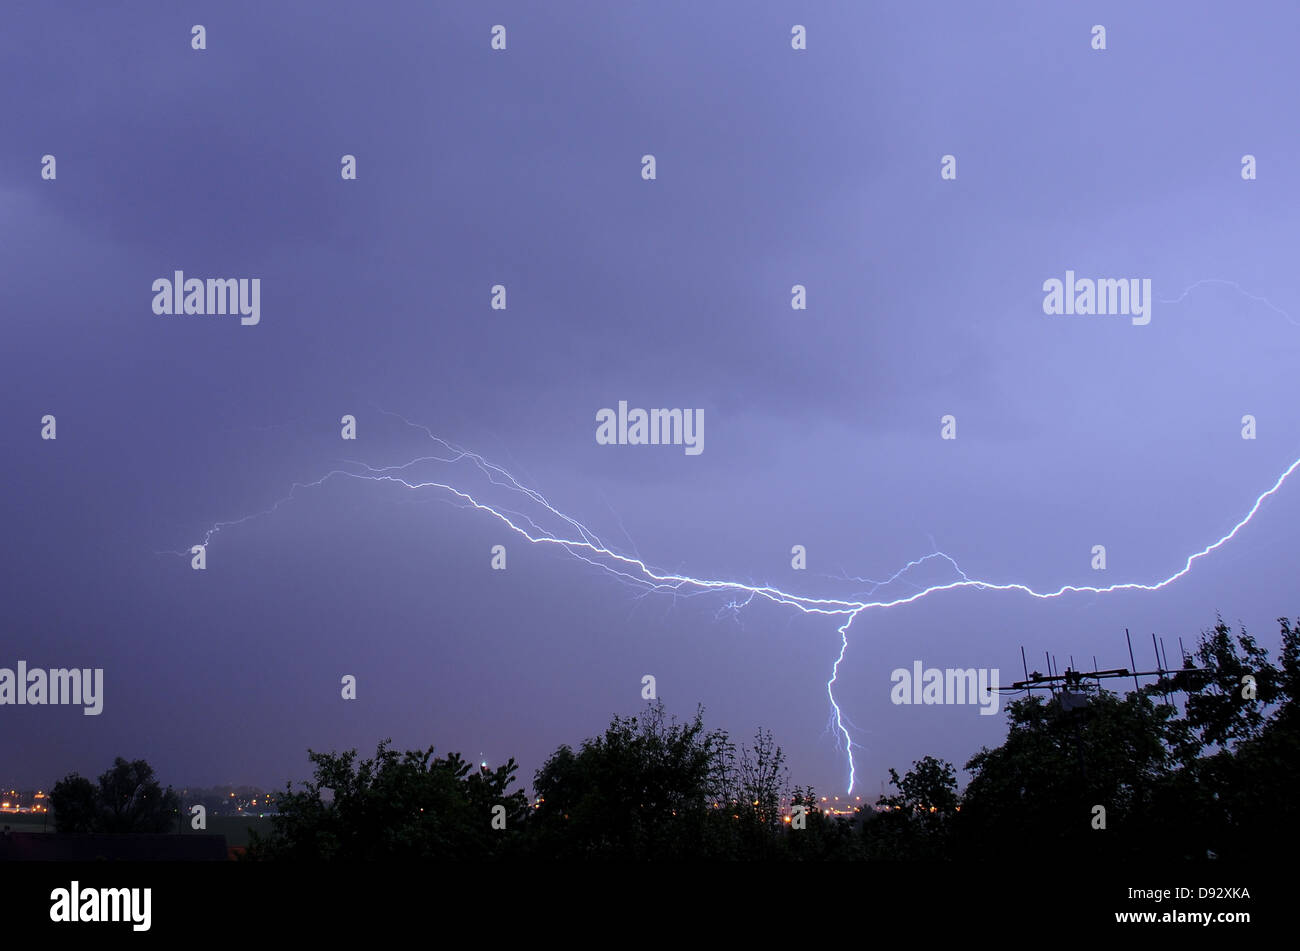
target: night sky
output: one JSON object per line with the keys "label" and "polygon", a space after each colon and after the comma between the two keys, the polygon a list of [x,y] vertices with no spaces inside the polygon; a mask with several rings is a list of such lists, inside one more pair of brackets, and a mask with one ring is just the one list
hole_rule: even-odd
{"label": "night sky", "polygon": [[[399,465],[438,450],[421,426],[509,471],[611,547],[664,571],[769,586],[809,597],[860,597],[912,560],[940,549],[973,578],[1049,591],[1067,584],[1157,583],[1229,531],[1300,454],[1296,7],[1278,3],[8,3],[0,32],[0,666],[104,668],[104,708],[0,706],[0,779],[44,788],[71,770],[97,777],[119,754],[179,787],[307,778],[306,751],[434,746],[495,764],[515,755],[527,784],[548,753],[643,707],[641,677],[652,673],[668,711],[704,716],[742,741],[766,727],[786,750],[793,780],[843,795],[849,773],[825,688],[844,621],[762,601],[741,591],[646,592],[552,546],[532,544],[445,491],[334,476],[338,468]],[[1042,599],[963,587],[854,619],[835,690],[855,743],[859,795],[931,752],[959,765],[1006,731],[974,707],[890,703],[890,671],[915,662],[1021,673],[1020,645],[1034,666],[1151,664],[1151,633],[1172,659],[1217,617],[1244,625],[1274,649],[1276,617],[1296,614],[1298,483],[1287,482],[1235,537],[1159,590]],[[705,411],[704,449],[596,444],[595,414],[625,401]],[[1147,327],[1123,317],[1044,315],[1043,281],[1065,277],[1150,278],[1156,298]],[[155,316],[151,283],[180,270],[199,278],[260,278],[261,318]],[[421,465],[417,474],[483,493],[487,502],[538,516],[467,463]],[[942,559],[930,560],[877,596],[957,577]],[[210,537],[206,570],[191,570],[187,553]],[[340,417],[357,417],[356,441],[340,439]],[[807,310],[791,309],[791,286],[807,286]],[[507,50],[490,49],[493,24],[507,27]],[[940,417],[957,418],[957,440],[940,439]],[[807,27],[807,50],[791,49],[791,26]],[[791,569],[791,546],[807,547],[807,570]],[[205,25],[207,49],[191,49],[191,25]],[[41,439],[41,417],[57,417],[57,440]],[[490,548],[505,544],[506,571],[492,570]],[[507,309],[489,306],[494,284],[507,287]],[[1107,27],[1107,50],[1091,49],[1095,23]],[[1258,438],[1241,438],[1243,415],[1257,417]],[[945,154],[957,157],[957,179],[940,178]],[[355,701],[340,697],[340,678],[357,678]],[[57,157],[57,179],[43,180],[41,158]],[[1254,155],[1258,178],[1245,181],[1242,156]]]}

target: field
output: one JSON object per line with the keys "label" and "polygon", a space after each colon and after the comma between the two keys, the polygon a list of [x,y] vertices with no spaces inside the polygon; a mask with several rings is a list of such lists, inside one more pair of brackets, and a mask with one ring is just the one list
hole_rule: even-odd
{"label": "field", "polygon": [[270,834],[272,827],[271,817],[209,816],[207,820],[207,832],[226,836],[227,847],[244,847],[248,845],[250,828],[255,830],[264,837]]}

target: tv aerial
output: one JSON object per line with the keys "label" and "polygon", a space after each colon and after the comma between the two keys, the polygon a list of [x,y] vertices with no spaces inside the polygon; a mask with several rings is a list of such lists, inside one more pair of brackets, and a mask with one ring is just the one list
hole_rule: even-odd
{"label": "tv aerial", "polygon": [[[1083,671],[1075,668],[1073,658],[1064,671],[1060,671],[1051,655],[1045,653],[1048,673],[1044,674],[1037,670],[1029,672],[1023,646],[1021,648],[1024,680],[996,689],[1001,693],[1017,693],[1023,691],[1032,696],[1034,689],[1047,689],[1058,701],[1062,711],[1067,712],[1086,708],[1101,689],[1101,681],[1109,679],[1132,677],[1135,693],[1143,690],[1138,678],[1157,677],[1154,687],[1161,688],[1168,704],[1170,689],[1178,689],[1173,678],[1177,673],[1204,669],[1185,666],[1177,671],[1168,667],[1167,654],[1162,658],[1163,637],[1158,645],[1156,635],[1151,635],[1157,663],[1155,670],[1142,671],[1136,670],[1130,633],[1125,629],[1132,668],[1098,669],[1094,656],[1092,671]],[[1183,651],[1184,664],[1188,655]]]}

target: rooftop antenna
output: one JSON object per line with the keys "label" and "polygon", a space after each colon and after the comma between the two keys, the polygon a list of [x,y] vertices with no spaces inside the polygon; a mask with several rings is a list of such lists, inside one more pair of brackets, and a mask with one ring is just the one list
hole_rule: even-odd
{"label": "rooftop antenna", "polygon": [[1163,687],[1162,692],[1165,698],[1166,705],[1170,704],[1168,689],[1168,683],[1165,677],[1165,668],[1162,664],[1160,651],[1157,641],[1156,635],[1152,631],[1153,650],[1156,656],[1157,664],[1157,670],[1159,674],[1158,686]]}
{"label": "rooftop antenna", "polygon": [[[1163,663],[1166,671],[1172,674],[1173,672],[1169,666],[1165,644],[1163,637],[1162,635],[1159,640],[1161,652],[1163,656]],[[1171,702],[1169,699],[1168,684],[1166,687],[1166,701]],[[1169,680],[1172,681],[1172,676]]]}
{"label": "rooftop antenna", "polygon": [[[1070,665],[1063,673],[1054,671],[1050,652],[1045,652],[1049,672],[1046,676],[1036,671],[1029,673],[1026,668],[1025,680],[1007,686],[995,688],[1000,693],[1025,691],[1031,694],[1036,687],[1049,689],[1058,702],[1059,715],[1072,736],[1077,759],[1081,789],[1086,791],[1090,785],[1081,733],[1081,719],[1085,717],[1094,695],[1101,695],[1103,679],[1133,677],[1135,696],[1142,696],[1142,687],[1138,678],[1156,676],[1167,697],[1171,681],[1166,678],[1166,670],[1157,649],[1157,669],[1153,671],[1138,671],[1134,662],[1130,631],[1125,628],[1126,640],[1130,656],[1131,668],[1098,669],[1094,654],[1093,670],[1084,672],[1073,669],[1073,656]],[[1022,667],[1027,668],[1024,651],[1022,646]]]}
{"label": "rooftop antenna", "polygon": [[[1132,649],[1131,638],[1128,627],[1125,630],[1128,647],[1128,651],[1130,655],[1130,661],[1133,670],[1137,670]],[[1133,676],[1135,693],[1140,691],[1140,689],[1136,673]]]}
{"label": "rooftop antenna", "polygon": [[[1045,653],[1049,673],[1028,672],[1024,651],[1022,646],[1022,667],[1025,671],[1025,680],[997,688],[999,692],[1031,692],[1035,689],[1046,688],[1055,696],[1060,691],[1062,708],[1066,710],[1078,709],[1088,704],[1090,693],[1100,690],[1101,680],[1132,676],[1135,692],[1141,693],[1140,677],[1155,677],[1167,698],[1172,681],[1167,675],[1170,671],[1162,661],[1158,647],[1156,651],[1157,666],[1155,670],[1141,671],[1130,668],[1098,669],[1094,655],[1093,671],[1077,671],[1072,665],[1063,672],[1053,666],[1050,651]],[[1132,664],[1133,657],[1130,631],[1126,630],[1126,639]],[[1157,643],[1153,633],[1153,646]]]}

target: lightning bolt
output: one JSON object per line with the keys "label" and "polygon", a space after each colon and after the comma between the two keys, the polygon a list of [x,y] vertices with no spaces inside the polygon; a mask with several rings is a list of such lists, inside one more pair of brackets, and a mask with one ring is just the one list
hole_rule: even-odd
{"label": "lightning bolt", "polygon": [[[856,599],[820,598],[791,592],[775,586],[696,576],[653,568],[638,555],[620,551],[605,544],[596,533],[576,519],[558,510],[539,492],[520,482],[514,475],[475,452],[454,445],[426,427],[386,410],[379,411],[421,432],[435,445],[435,451],[399,465],[377,467],[351,460],[310,482],[292,484],[288,493],[261,512],[212,524],[202,536],[204,549],[221,531],[273,514],[303,491],[337,478],[390,484],[412,491],[432,490],[441,494],[442,501],[486,514],[533,545],[554,547],[640,592],[641,597],[666,592],[677,598],[717,592],[731,595],[717,616],[732,615],[759,599],[811,614],[842,618],[838,631],[842,643],[826,685],[837,743],[842,736],[848,765],[848,794],[854,792],[856,770],[849,724],[836,699],[834,689],[848,646],[848,630],[862,612],[903,606],[942,592],[968,588],[993,591],[1016,591],[1044,601],[1072,593],[1105,594],[1120,591],[1157,591],[1175,582],[1191,571],[1193,564],[1228,543],[1253,519],[1265,501],[1277,492],[1300,465],[1300,457],[1291,463],[1268,489],[1259,494],[1245,515],[1224,535],[1187,557],[1180,569],[1155,582],[1125,582],[1102,586],[1068,584],[1043,592],[1021,583],[1002,583],[968,576],[951,556],[937,550],[910,561],[883,582],[843,575],[840,580],[872,585],[870,590]],[[492,486],[535,506],[535,517],[498,504],[491,504],[448,481],[418,478],[411,471],[429,464],[473,466]],[[875,600],[875,593],[905,579],[907,572],[937,558],[947,562],[956,576],[954,580],[914,588],[911,594]],[[1200,285],[1227,284],[1255,301],[1261,301],[1295,324],[1288,314],[1261,297],[1248,294],[1233,282],[1205,279],[1190,286],[1177,298],[1164,303],[1178,303]],[[546,529],[537,519],[554,522],[554,529]],[[157,552],[188,556],[188,551]]]}
{"label": "lightning bolt", "polygon": [[1162,298],[1158,301],[1165,304],[1176,304],[1181,302],[1193,291],[1203,286],[1210,285],[1226,286],[1231,288],[1241,295],[1255,302],[1263,304],[1295,326],[1300,325],[1290,314],[1274,304],[1266,297],[1249,293],[1236,282],[1217,278],[1208,278],[1196,281],[1184,289],[1177,298],[1167,299]]}
{"label": "lightning bolt", "polygon": [[[946,561],[958,576],[953,580],[921,587],[909,594],[892,598],[863,600],[810,597],[777,587],[657,570],[638,557],[608,547],[591,529],[555,508],[541,493],[522,484],[510,473],[473,452],[452,445],[423,426],[391,413],[407,425],[421,430],[443,450],[396,466],[375,467],[360,462],[345,463],[353,468],[332,470],[312,482],[294,483],[288,494],[262,511],[233,520],[214,523],[202,536],[205,549],[219,532],[274,513],[297,496],[298,492],[338,478],[394,484],[410,491],[434,490],[453,504],[487,514],[532,544],[556,547],[623,583],[637,587],[644,593],[667,592],[679,597],[720,591],[733,595],[722,611],[735,613],[758,598],[805,613],[841,617],[841,648],[826,686],[837,732],[844,740],[849,772],[848,794],[856,785],[852,738],[833,691],[847,650],[849,628],[860,613],[906,605],[938,593],[966,588],[995,591],[1015,591],[1040,599],[1054,599],[1069,593],[1103,594],[1126,590],[1157,591],[1186,576],[1195,562],[1223,546],[1251,521],[1266,499],[1275,494],[1300,465],[1299,457],[1255,501],[1248,511],[1224,536],[1189,556],[1178,570],[1159,581],[1118,583],[1102,586],[1068,584],[1043,592],[1021,583],[1003,583],[969,577],[947,553],[935,551],[909,562],[884,581],[873,582],[872,593],[901,579],[908,571],[936,558]],[[445,481],[415,478],[407,474],[412,468],[431,463],[456,465],[468,461],[487,477],[490,484],[520,496],[539,507],[538,518],[552,517],[569,530],[548,531],[532,516],[489,503]],[[188,555],[188,551],[174,551],[167,554]]]}

